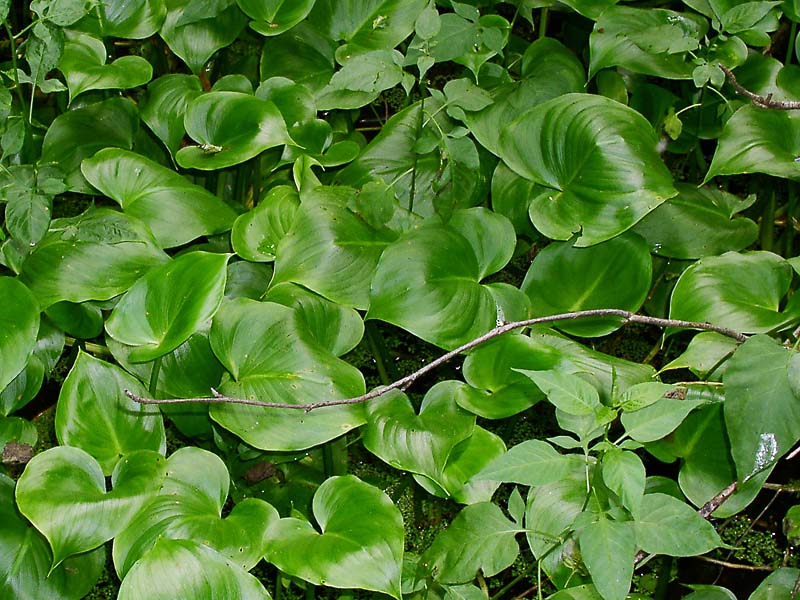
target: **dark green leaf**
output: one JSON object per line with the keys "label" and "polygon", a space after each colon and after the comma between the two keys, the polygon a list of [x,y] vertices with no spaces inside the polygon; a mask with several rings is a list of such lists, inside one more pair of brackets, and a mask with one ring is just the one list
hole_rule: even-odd
{"label": "dark green leaf", "polygon": [[616,493],[620,498],[623,504],[633,515],[648,514],[647,505],[643,506],[642,501],[645,489],[646,472],[644,465],[639,457],[634,452],[613,450],[605,454],[602,460],[602,472],[603,480],[610,490]]}
{"label": "dark green leaf", "polygon": [[583,528],[579,535],[579,544],[583,560],[597,589],[605,600],[624,600],[627,596],[630,588],[633,572],[636,543],[633,525],[629,522],[619,522],[603,517]]}
{"label": "dark green leaf", "polygon": [[265,2],[261,0],[236,0],[240,8],[251,18],[250,27],[259,33],[266,36],[272,36],[280,34],[292,28],[306,17],[315,4],[315,0],[269,0]]}
{"label": "dark green leaf", "polygon": [[4,300],[0,305],[0,392],[24,369],[36,342],[40,318],[36,299],[29,289],[17,279],[8,277],[0,277],[0,295]]}
{"label": "dark green leaf", "polygon": [[687,504],[671,496],[659,493],[644,495],[640,511],[636,516],[634,527],[637,542],[645,552],[673,556],[694,556],[706,553],[723,543],[712,525]]}
{"label": "dark green leaf", "polygon": [[796,590],[798,578],[800,578],[800,571],[796,568],[782,567],[771,573],[765,578],[754,592],[750,595],[748,600],[779,600],[791,596]]}
{"label": "dark green leaf", "polygon": [[299,197],[296,190],[288,186],[278,186],[271,189],[255,208],[240,216],[234,224],[231,236],[231,241],[234,251],[245,260],[266,262],[275,260],[276,249],[278,244],[290,230],[293,223],[300,204]]}
{"label": "dark green leaf", "polygon": [[199,78],[193,75],[179,74],[169,74],[160,77],[149,84],[147,88],[147,92],[140,104],[140,110],[141,118],[165,145],[173,158],[179,149],[186,132],[184,125],[184,116],[191,101],[201,94],[203,90]]}
{"label": "dark green leaf", "polygon": [[79,23],[81,29],[91,32],[101,37],[113,36],[121,38],[142,39],[150,37],[161,28],[167,13],[166,0],[106,0],[94,6],[92,11]]}

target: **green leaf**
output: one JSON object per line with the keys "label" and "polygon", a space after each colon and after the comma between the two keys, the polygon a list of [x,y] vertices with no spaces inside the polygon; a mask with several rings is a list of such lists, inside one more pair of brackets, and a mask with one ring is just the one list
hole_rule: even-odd
{"label": "green leaf", "polygon": [[347,60],[339,71],[333,75],[328,85],[320,91],[316,100],[320,110],[341,109],[352,109],[367,105],[376,99],[382,91],[395,87],[403,78],[403,56],[399,51],[382,49],[359,54]]}
{"label": "green leaf", "polygon": [[683,368],[687,368],[700,378],[704,379],[713,373],[713,380],[717,382],[727,368],[728,362],[721,362],[733,354],[739,344],[737,340],[715,332],[701,332],[694,336],[683,354],[679,356],[663,367],[661,371]]}
{"label": "green leaf", "polygon": [[34,12],[42,19],[60,27],[65,27],[73,24],[82,18],[89,10],[89,3],[84,0],[32,0],[30,3],[30,10]]}
{"label": "green leaf", "polygon": [[667,435],[676,429],[691,411],[705,403],[700,399],[684,399],[668,397],[660,397],[657,401],[645,407],[634,410],[626,410],[621,417],[621,421],[628,435],[635,440],[642,442],[649,442],[657,440]]}
{"label": "green leaf", "polygon": [[442,381],[427,391],[417,416],[406,394],[395,391],[386,394],[370,402],[366,408],[367,423],[362,432],[364,447],[390,465],[398,469],[424,475],[435,481],[443,470],[454,447],[472,435],[475,424],[475,417],[458,406],[454,400],[460,383],[452,381]]}
{"label": "green leaf", "polygon": [[244,93],[222,91],[203,94],[189,103],[184,120],[186,133],[200,145],[184,147],[177,152],[175,157],[180,167],[206,170],[216,170],[244,162],[273,147],[282,145],[290,141],[284,120],[274,104]]}
{"label": "green leaf", "polygon": [[5,213],[5,221],[9,233],[21,243],[30,246],[35,246],[45,235],[50,224],[51,216],[51,197],[35,193],[35,189],[30,189],[27,193],[10,199],[6,206]]}
{"label": "green leaf", "polygon": [[554,368],[562,358],[561,354],[551,347],[537,343],[523,335],[506,335],[480,346],[470,353],[464,361],[463,370],[464,379],[470,385],[460,387],[455,398],[460,406],[484,418],[496,419],[505,418],[524,411],[545,397],[530,379],[523,374],[524,370],[544,371]]}
{"label": "green leaf", "polygon": [[676,390],[675,386],[674,386],[655,381],[651,382],[646,382],[634,385],[625,390],[619,397],[619,406],[624,411],[636,411],[651,405],[670,393]]}
{"label": "green leaf", "polygon": [[70,191],[89,194],[93,191],[80,172],[80,165],[83,159],[93,155],[102,148],[111,147],[131,149],[138,127],[139,122],[136,105],[126,98],[112,98],[101,102],[90,104],[63,113],[56,117],[45,134],[40,162],[44,163],[55,162],[66,175],[66,183]]}
{"label": "green leaf", "polygon": [[[794,359],[795,353],[767,336],[754,336],[746,341],[734,354],[730,361],[724,377],[726,396],[724,406],[725,421],[731,444],[731,451],[736,467],[736,472],[740,481],[763,469],[790,450],[800,439],[800,407],[789,379],[788,370]],[[763,442],[774,444],[774,452],[764,456]]]}
{"label": "green leaf", "polygon": [[116,366],[97,359],[80,350],[77,358],[60,391],[55,418],[55,430],[60,443],[79,448],[91,455],[101,466],[105,474],[109,475],[123,456],[138,449],[147,449],[162,453],[167,449],[163,421],[160,413],[156,408],[136,403],[125,395],[125,389],[141,396],[146,394],[145,388],[135,379]]}
{"label": "green leaf", "polygon": [[403,522],[399,511],[384,493],[353,476],[329,477],[318,489],[313,498],[313,515],[322,533],[317,532],[310,523],[294,518],[282,518],[268,529],[266,560],[284,572],[315,584],[338,588],[358,588],[382,592],[400,600],[401,596],[400,582],[403,551]]}
{"label": "green leaf", "polygon": [[748,104],[739,108],[727,122],[719,139],[718,145],[704,183],[719,175],[730,175],[746,173],[764,173],[778,177],[796,180],[800,179],[800,164],[796,161],[800,154],[800,122],[787,111],[773,110],[765,110]]}
{"label": "green leaf", "polygon": [[653,554],[663,554],[671,556],[692,556],[704,554],[721,545],[722,541],[712,525],[687,504],[671,496],[659,493],[645,494],[640,509],[634,522],[634,528],[637,542],[645,552]]}
{"label": "green leaf", "polygon": [[358,309],[365,309],[369,304],[369,284],[384,248],[396,238],[396,234],[384,227],[377,229],[371,226],[347,207],[355,195],[354,189],[323,186],[305,193],[290,230],[280,241],[277,248],[274,283],[289,281],[302,285],[335,302]]}
{"label": "green leaf", "polygon": [[0,473],[0,518],[3,534],[0,538],[0,572],[4,573],[0,581],[0,596],[22,600],[54,599],[63,600],[79,600],[89,593],[102,572],[105,561],[105,548],[98,548],[93,551],[68,558],[52,570],[52,555],[47,541],[18,511],[14,496],[14,481]]}
{"label": "green leaf", "polygon": [[221,2],[215,2],[209,14],[201,14],[196,18],[190,14],[194,7],[198,6],[196,0],[167,0],[168,13],[159,33],[170,49],[187,64],[194,74],[198,74],[212,55],[218,50],[230,45],[238,36],[246,25],[247,19],[233,0]]}
{"label": "green leaf", "polygon": [[519,530],[515,524],[508,520],[498,506],[489,502],[468,505],[460,511],[445,530],[438,534],[431,545],[421,556],[421,560],[437,582],[447,584],[455,584],[472,581],[479,570],[487,577],[493,576],[510,566],[516,559],[519,554],[519,547],[515,539],[516,534]]}
{"label": "green leaf", "polygon": [[575,473],[582,473],[586,466],[583,458],[578,455],[564,455],[559,453],[547,442],[540,440],[529,440],[516,445],[508,450],[503,456],[495,460],[490,464],[479,474],[479,478],[508,483],[510,482],[532,486],[544,485],[558,481]]}
{"label": "green leaf", "polygon": [[781,302],[791,283],[793,269],[781,256],[764,251],[742,253],[729,252],[719,256],[703,258],[686,269],[680,277],[673,291],[670,304],[670,318],[711,323],[746,333],[765,333],[793,322],[800,316],[800,306],[791,302],[781,311]]}
{"label": "green leaf", "polygon": [[796,568],[782,567],[771,573],[761,582],[756,590],[750,595],[748,600],[778,600],[790,596],[796,589],[796,584],[800,575],[800,571]]}
{"label": "green leaf", "polygon": [[79,24],[83,30],[92,32],[100,37],[112,37],[136,39],[142,39],[150,37],[160,29],[165,19],[167,12],[166,0],[105,0],[101,3],[97,4]]}
{"label": "green leaf", "polygon": [[269,600],[270,596],[258,579],[208,546],[194,541],[184,540],[160,539],[150,551],[131,568],[120,587],[118,600],[172,600],[176,598],[205,598],[209,600],[221,600],[232,597],[242,600]]}
{"label": "green leaf", "polygon": [[148,85],[146,93],[140,103],[140,115],[142,119],[159,139],[163,142],[173,157],[179,150],[185,134],[184,117],[190,102],[203,93],[202,85],[199,78],[193,75],[179,74],[166,74],[153,81]]}
{"label": "green leaf", "polygon": [[105,195],[117,201],[126,213],[138,218],[148,225],[162,249],[182,245],[200,236],[218,234],[230,229],[237,215],[231,208],[203,187],[193,184],[177,173],[138,154],[124,150],[108,148],[100,151],[91,158],[83,161],[81,169],[87,180]]}
{"label": "green leaf", "polygon": [[566,94],[527,111],[504,129],[500,137],[500,157],[517,173],[547,188],[531,200],[530,215],[535,226],[548,237],[565,240],[580,232],[576,246],[589,246],[612,238],[631,227],[654,208],[677,193],[672,184],[672,178],[656,151],[658,141],[650,125],[638,112],[604,97],[585,94]]}
{"label": "green leaf", "polygon": [[178,347],[215,314],[222,301],[226,276],[226,266],[229,255],[196,251],[184,254],[164,265],[151,271],[135,283],[119,302],[106,322],[106,331],[119,342],[139,347],[129,355],[132,362],[143,362],[155,359]]}
{"label": "green leaf", "polygon": [[36,343],[40,319],[37,301],[29,289],[17,279],[8,277],[0,277],[0,296],[5,300],[0,305],[0,392],[23,370]]}
{"label": "green leaf", "polygon": [[[340,360],[318,343],[294,310],[272,302],[258,302],[246,299],[237,299],[225,303],[213,320],[210,339],[213,350],[230,374],[218,389],[224,394],[236,397],[302,405],[320,401],[345,399],[363,394],[365,390],[363,377],[357,369]],[[211,418],[257,448],[282,451],[305,449],[328,441],[364,423],[364,405],[354,405],[325,408],[306,413],[305,411],[215,404],[210,409]]]}
{"label": "green leaf", "polygon": [[335,46],[332,40],[312,27],[304,21],[282,35],[268,38],[264,43],[260,62],[260,77],[262,81],[275,77],[282,77],[304,86],[313,93],[318,93],[330,80],[334,72],[334,56]]}
{"label": "green leaf", "polygon": [[152,66],[141,56],[122,56],[107,66],[107,51],[101,39],[79,32],[67,31],[64,51],[57,67],[65,76],[69,90],[69,98],[70,102],[81,93],[95,89],[128,89],[146,84],[152,77]]}
{"label": "green leaf", "polygon": [[279,518],[277,510],[262,500],[249,498],[237,503],[225,518],[220,517],[227,498],[230,479],[224,463],[213,453],[193,447],[183,447],[167,459],[165,481],[160,493],[144,506],[128,527],[116,536],[113,550],[114,564],[121,579],[162,539],[174,539],[189,540],[212,548],[241,569],[248,571],[260,561],[264,553],[267,528]]}
{"label": "green leaf", "polygon": [[743,249],[751,245],[757,238],[758,228],[755,222],[746,218],[733,216],[728,209],[730,202],[740,200],[724,191],[708,187],[698,188],[692,184],[676,183],[679,194],[660,205],[634,226],[634,231],[645,238],[654,254],[679,259],[695,259]]}
{"label": "green leaf", "polygon": [[691,13],[652,8],[636,8],[616,6],[608,9],[597,19],[589,43],[591,57],[589,71],[591,77],[605,67],[620,66],[635,72],[670,79],[690,79],[695,65],[685,57],[687,52],[697,49],[708,28],[707,21]]}
{"label": "green leaf", "polygon": [[629,522],[618,522],[602,517],[600,519],[586,526],[579,534],[579,544],[582,557],[596,587],[605,600],[624,600],[627,596],[630,588],[634,565],[634,556],[636,552],[636,542],[633,525]]}
{"label": "green leaf", "polygon": [[[652,274],[652,261],[645,241],[635,234],[627,233],[588,248],[576,248],[567,242],[550,244],[536,255],[520,288],[530,297],[534,316],[539,316],[602,308],[616,308],[635,312],[641,307],[650,289]],[[598,318],[559,322],[556,326],[567,333],[584,337],[592,337],[606,335],[622,325],[619,318]]]}
{"label": "green leaf", "polygon": [[736,600],[736,596],[728,589],[720,586],[708,585],[701,585],[688,585],[687,587],[695,591],[684,597],[684,600]]}
{"label": "green leaf", "polygon": [[645,488],[646,470],[641,460],[634,452],[613,450],[605,454],[602,460],[602,478],[607,487],[619,496],[623,504],[633,515],[647,514],[647,509],[642,505]]}
{"label": "green leaf", "polygon": [[556,407],[567,414],[578,416],[594,415],[601,406],[598,392],[592,385],[579,376],[557,370],[533,371],[519,369],[518,371],[531,379]]}
{"label": "green leaf", "polygon": [[80,216],[53,220],[50,231],[25,261],[20,278],[32,290],[43,310],[59,301],[82,302],[88,300],[107,300],[124,292],[147,271],[169,259],[156,244],[148,228],[139,221],[107,208],[88,209]]}
{"label": "green leaf", "polygon": [[265,2],[261,0],[236,0],[240,8],[253,20],[248,24],[252,29],[265,36],[272,36],[280,34],[292,28],[307,16],[315,4],[315,0],[269,0]]}
{"label": "green leaf", "polygon": [[82,449],[59,445],[35,456],[28,464],[17,484],[16,497],[20,512],[44,534],[53,550],[53,569],[70,556],[91,550],[109,540],[126,527],[135,514],[160,488],[165,473],[165,459],[154,451],[142,450],[128,455],[118,462],[111,476],[112,490],[107,492],[105,479],[99,463]]}
{"label": "green leaf", "polygon": [[[513,227],[508,220],[483,208],[475,208],[455,212],[449,223],[445,224],[435,217],[428,220],[402,237],[383,252],[372,282],[368,318],[382,320],[403,328],[421,338],[444,348],[452,349],[492,329],[506,314],[489,287],[480,284],[480,280],[503,267],[512,256],[515,237]],[[460,260],[453,262],[453,256],[458,256]]]}
{"label": "green leaf", "polygon": [[427,4],[427,0],[317,0],[309,16],[309,23],[330,39],[346,42],[340,51],[343,56],[354,55],[364,51],[395,47],[413,32],[416,19]]}
{"label": "green leaf", "polygon": [[290,231],[300,204],[299,197],[295,189],[288,186],[276,186],[268,191],[255,208],[237,218],[231,234],[231,241],[234,251],[247,261],[267,262],[275,260],[277,245]]}
{"label": "green leaf", "polygon": [[32,34],[27,39],[24,47],[26,60],[30,67],[30,83],[41,88],[45,82],[47,74],[58,66],[64,47],[64,33],[62,29],[46,21],[38,23],[34,24]]}

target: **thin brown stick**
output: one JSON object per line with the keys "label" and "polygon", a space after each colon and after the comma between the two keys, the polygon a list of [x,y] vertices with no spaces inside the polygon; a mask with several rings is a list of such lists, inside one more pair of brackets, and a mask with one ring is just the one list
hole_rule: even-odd
{"label": "thin brown stick", "polygon": [[724,72],[727,77],[729,82],[737,93],[747,98],[754,104],[760,107],[768,109],[787,110],[800,110],[800,101],[780,101],[772,99],[772,94],[765,96],[759,95],[743,87],[737,80],[732,71],[720,63],[719,68]]}
{"label": "thin brown stick", "polygon": [[735,563],[704,556],[697,556],[698,559],[726,568],[754,571],[772,571],[776,570],[772,567],[761,565],[748,565],[739,563]]}
{"label": "thin brown stick", "polygon": [[160,399],[147,399],[125,389],[125,394],[134,401],[143,404],[221,403],[240,404],[267,408],[303,410],[307,412],[323,407],[359,404],[381,396],[394,389],[404,390],[410,386],[420,377],[465,352],[513,330],[559,321],[580,319],[594,317],[619,317],[624,323],[638,323],[661,327],[687,328],[713,331],[743,342],[748,338],[742,333],[708,323],[650,317],[619,309],[594,309],[559,314],[506,323],[499,325],[488,332],[430,362],[416,371],[388,385],[377,388],[365,394],[352,398],[303,404],[297,404],[235,398],[226,396],[212,389],[213,397]]}

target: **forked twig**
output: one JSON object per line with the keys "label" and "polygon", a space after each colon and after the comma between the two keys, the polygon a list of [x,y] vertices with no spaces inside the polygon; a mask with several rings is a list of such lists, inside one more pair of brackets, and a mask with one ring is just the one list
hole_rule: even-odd
{"label": "forked twig", "polygon": [[720,63],[719,68],[724,72],[727,77],[729,82],[737,93],[747,98],[757,106],[768,109],[787,110],[800,110],[800,101],[780,101],[772,99],[772,94],[764,96],[755,93],[743,87],[737,80],[732,71]]}
{"label": "forked twig", "polygon": [[125,393],[130,399],[143,404],[223,403],[240,404],[266,408],[310,411],[324,407],[359,404],[381,396],[394,389],[404,390],[413,384],[420,377],[444,364],[460,354],[476,347],[513,330],[554,322],[595,317],[619,317],[623,323],[638,323],[661,327],[697,329],[716,332],[743,343],[748,338],[743,333],[708,323],[650,317],[619,309],[594,309],[559,314],[500,324],[488,332],[460,346],[425,365],[416,371],[388,385],[380,387],[357,397],[304,404],[286,403],[237,398],[226,396],[212,389],[213,396],[198,398],[150,399],[136,395],[127,389]]}

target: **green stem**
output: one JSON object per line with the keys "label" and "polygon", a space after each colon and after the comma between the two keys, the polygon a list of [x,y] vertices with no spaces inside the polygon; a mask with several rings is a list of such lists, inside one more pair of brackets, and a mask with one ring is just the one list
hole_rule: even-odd
{"label": "green stem", "polygon": [[346,436],[341,436],[340,438],[324,444],[322,448],[323,458],[323,466],[326,477],[330,477],[340,475],[345,475],[348,470],[348,457],[346,441]]}
{"label": "green stem", "polygon": [[162,357],[160,356],[154,360],[152,368],[148,391],[152,397],[155,397],[161,365]]}
{"label": "green stem", "polygon": [[[14,36],[13,37],[12,32],[7,20],[3,21],[3,25],[8,36],[9,36],[12,67],[12,78],[14,82],[17,96],[21,107],[25,106],[24,96],[22,94],[20,83],[18,77],[17,49]],[[28,125],[30,123],[26,123],[26,130]]]}
{"label": "green stem", "polygon": [[504,594],[510,590],[515,586],[526,578],[527,574],[522,574],[515,577],[508,583],[490,597],[490,600],[498,600],[503,597]]}
{"label": "green stem", "polygon": [[792,181],[787,181],[787,191],[788,203],[786,213],[785,243],[784,256],[789,257],[794,256],[793,249],[795,232],[794,225],[794,219],[797,208],[797,199],[798,187],[796,182]]}
{"label": "green stem", "polygon": [[278,570],[276,575],[274,600],[282,600],[283,596],[282,571]]}
{"label": "green stem", "polygon": [[768,251],[772,251],[774,244],[774,231],[775,209],[775,193],[773,188],[769,193],[765,209],[762,214],[760,228],[760,232],[759,239],[762,250]]}
{"label": "green stem", "polygon": [[671,556],[662,556],[657,575],[657,584],[654,593],[654,600],[667,600],[668,596],[668,586],[669,586],[673,560]]}
{"label": "green stem", "polygon": [[795,47],[795,40],[797,32],[797,23],[793,21],[791,23],[790,31],[788,39],[787,50],[784,65],[789,65],[791,62]]}
{"label": "green stem", "polygon": [[549,18],[549,8],[542,8],[540,15],[539,27],[539,31],[538,35],[539,39],[547,37],[546,32],[547,27]]}
{"label": "green stem", "polygon": [[304,595],[306,600],[315,600],[315,587],[312,583],[307,583],[306,586]]}
{"label": "green stem", "polygon": [[365,325],[365,337],[371,353],[376,362],[376,366],[382,384],[387,385],[398,379],[400,375],[388,352],[382,335],[373,321],[368,321]]}
{"label": "green stem", "polygon": [[[408,212],[413,212],[416,183],[418,154],[414,153],[412,177],[410,186]],[[419,83],[421,88],[422,96],[420,103],[419,113],[417,126],[416,137],[418,140],[421,135],[423,123],[425,96],[427,90],[426,85],[421,79]]]}

